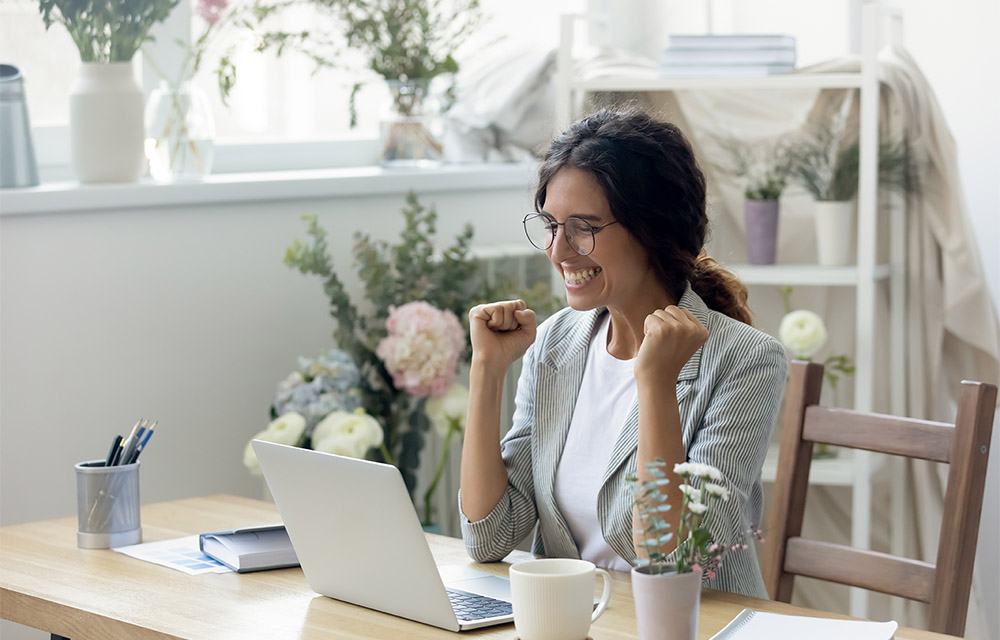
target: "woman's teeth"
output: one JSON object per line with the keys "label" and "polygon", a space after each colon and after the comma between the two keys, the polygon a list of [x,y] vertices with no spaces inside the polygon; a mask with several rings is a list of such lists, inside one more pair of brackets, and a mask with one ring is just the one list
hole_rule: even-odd
{"label": "woman's teeth", "polygon": [[573,272],[564,271],[564,278],[567,283],[574,284],[582,284],[592,279],[603,270],[599,267]]}

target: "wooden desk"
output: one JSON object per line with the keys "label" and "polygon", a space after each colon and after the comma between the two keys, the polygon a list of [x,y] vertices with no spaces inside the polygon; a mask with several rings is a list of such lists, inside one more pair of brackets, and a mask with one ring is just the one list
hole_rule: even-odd
{"label": "wooden desk", "polygon": [[[0,614],[3,618],[77,640],[178,638],[205,640],[369,638],[411,639],[436,638],[453,640],[477,636],[509,640],[515,636],[513,624],[457,634],[319,596],[310,590],[299,568],[247,574],[207,574],[195,576],[105,550],[77,549],[75,517],[0,528]],[[206,531],[273,522],[279,519],[272,503],[221,495],[144,506],[142,512],[144,542],[162,540]],[[706,589],[702,598],[699,639],[709,639],[744,608],[822,617],[846,617]],[[628,573],[614,572],[613,594],[609,608],[591,630],[595,640],[632,639],[637,635]],[[469,565],[506,576],[507,563],[478,565],[470,561],[460,540],[431,535],[428,539],[437,563]],[[895,637],[901,640],[928,640],[952,637],[901,628]],[[528,558],[528,554],[517,552],[511,559]]]}

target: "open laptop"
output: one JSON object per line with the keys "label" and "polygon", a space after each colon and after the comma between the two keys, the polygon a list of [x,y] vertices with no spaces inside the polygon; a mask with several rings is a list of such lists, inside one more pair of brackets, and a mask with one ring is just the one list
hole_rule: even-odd
{"label": "open laptop", "polygon": [[461,566],[439,568],[436,565],[400,473],[395,466],[256,440],[251,443],[310,588],[321,595],[457,632],[513,621],[508,579]]}

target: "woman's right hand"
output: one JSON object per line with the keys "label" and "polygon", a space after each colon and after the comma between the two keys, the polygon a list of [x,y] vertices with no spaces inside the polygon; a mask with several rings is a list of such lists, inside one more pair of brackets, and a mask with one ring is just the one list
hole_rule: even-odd
{"label": "woman's right hand", "polygon": [[470,334],[473,351],[473,363],[479,363],[500,374],[504,373],[515,360],[522,356],[535,339],[536,333],[535,312],[526,308],[526,303],[521,299],[483,304],[472,308],[469,313]]}

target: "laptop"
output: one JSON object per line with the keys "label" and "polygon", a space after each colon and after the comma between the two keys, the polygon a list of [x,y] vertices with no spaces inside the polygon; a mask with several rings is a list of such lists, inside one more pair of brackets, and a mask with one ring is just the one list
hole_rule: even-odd
{"label": "laptop", "polygon": [[390,465],[256,440],[251,443],[310,588],[321,595],[453,631],[461,631],[511,622],[513,618],[508,579],[461,566],[437,568],[399,469]]}

